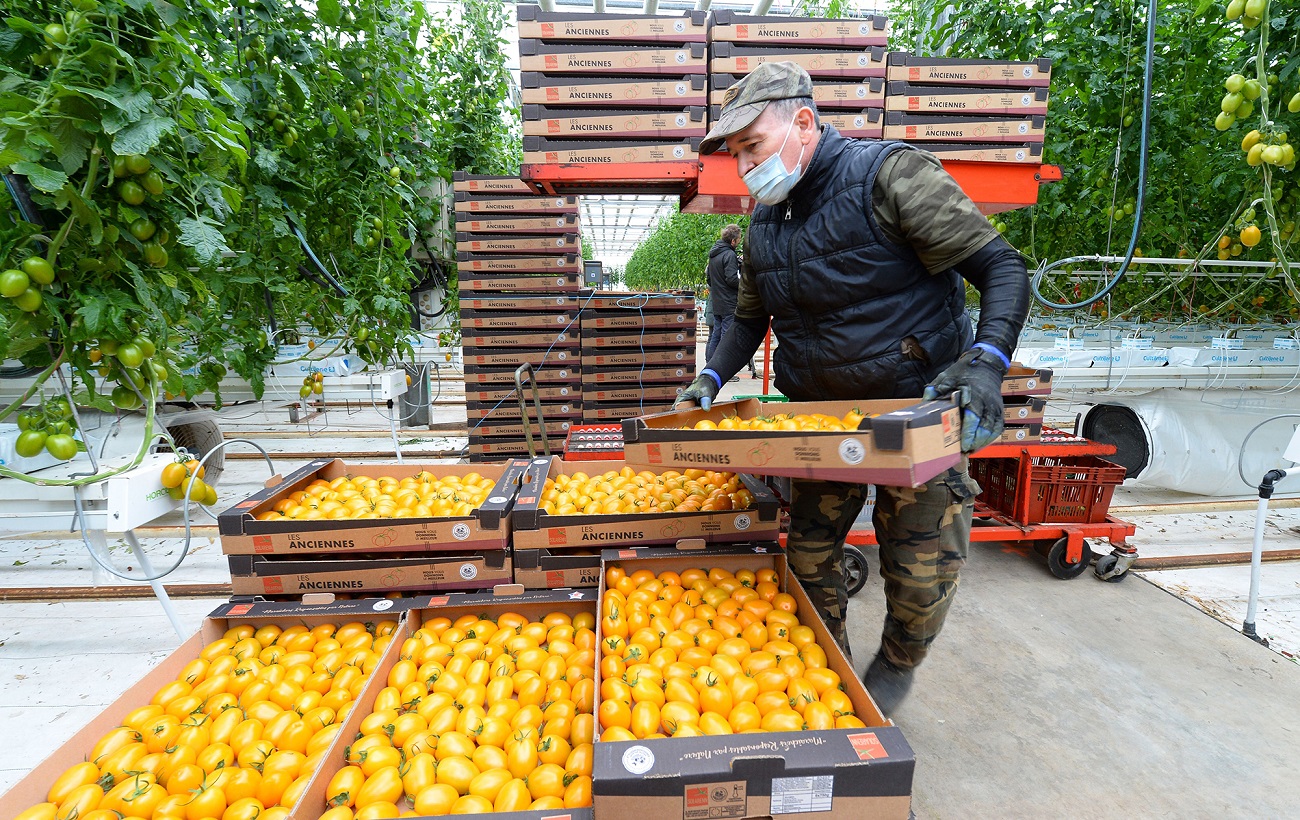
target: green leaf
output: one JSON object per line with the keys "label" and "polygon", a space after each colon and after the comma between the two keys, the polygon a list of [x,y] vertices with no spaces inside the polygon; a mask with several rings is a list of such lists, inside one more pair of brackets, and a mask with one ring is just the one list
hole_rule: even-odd
{"label": "green leaf", "polygon": [[339,24],[341,17],[341,8],[339,0],[318,0],[316,5],[317,13],[321,21],[326,25],[333,27]]}
{"label": "green leaf", "polygon": [[169,117],[152,117],[142,120],[118,132],[113,141],[113,152],[118,155],[137,154],[146,154],[159,144],[162,137],[176,129],[176,121]]}
{"label": "green leaf", "polygon": [[215,264],[223,253],[228,250],[224,237],[211,220],[202,217],[198,219],[183,219],[178,222],[180,233],[179,241],[192,249],[202,264]]}
{"label": "green leaf", "polygon": [[34,187],[47,193],[54,193],[62,189],[68,182],[68,175],[62,171],[51,169],[37,163],[24,161],[14,163],[10,166],[14,173],[26,176]]}

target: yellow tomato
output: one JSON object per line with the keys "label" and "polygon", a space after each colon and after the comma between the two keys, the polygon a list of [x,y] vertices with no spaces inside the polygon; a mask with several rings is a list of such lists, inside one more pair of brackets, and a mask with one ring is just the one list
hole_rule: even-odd
{"label": "yellow tomato", "polygon": [[84,762],[72,766],[63,772],[51,787],[47,795],[47,800],[52,803],[62,803],[72,791],[79,787],[94,783],[99,779],[100,775],[99,769],[92,763]]}
{"label": "yellow tomato", "polygon": [[449,814],[453,806],[460,796],[456,789],[447,784],[436,784],[427,787],[415,795],[414,810],[419,816],[439,816]]}

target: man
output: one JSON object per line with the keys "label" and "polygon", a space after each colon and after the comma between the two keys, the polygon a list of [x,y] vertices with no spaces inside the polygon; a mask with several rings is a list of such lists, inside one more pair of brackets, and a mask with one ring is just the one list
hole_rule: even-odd
{"label": "man", "polygon": [[[742,229],[736,224],[729,224],[722,229],[720,237],[710,251],[706,270],[710,303],[713,315],[713,323],[706,349],[706,361],[711,358],[733,322],[737,299],[739,275],[739,261],[737,251]],[[757,377],[751,360],[749,366],[751,376]]]}
{"label": "man", "polygon": [[[776,351],[777,389],[796,402],[957,396],[962,409],[962,451],[969,453],[995,440],[1002,430],[1001,382],[1028,310],[1028,278],[1022,258],[998,234],[933,156],[902,143],[845,139],[832,127],[819,125],[808,74],[794,63],[763,64],[728,91],[719,118],[700,147],[707,154],[725,143],[757,205],[749,230],[733,326],[680,401],[709,406],[722,385],[758,347],[770,324],[780,343]],[[891,714],[910,690],[913,673],[942,627],[967,553],[976,483],[970,479],[963,463],[919,488],[877,487],[873,523],[879,544],[887,604],[881,647],[863,677],[883,712]],[[849,651],[844,622],[847,600],[842,564],[843,542],[864,503],[866,486],[836,482],[793,480],[788,560],[842,646]],[[974,335],[965,311],[965,279],[980,292],[980,322]]]}

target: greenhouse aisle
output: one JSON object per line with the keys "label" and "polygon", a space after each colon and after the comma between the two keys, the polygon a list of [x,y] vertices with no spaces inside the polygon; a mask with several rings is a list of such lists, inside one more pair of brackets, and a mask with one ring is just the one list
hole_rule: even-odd
{"label": "greenhouse aisle", "polygon": [[[1036,560],[990,545],[976,545],[946,629],[897,720],[918,757],[913,805],[918,818],[1021,817],[1272,817],[1289,815],[1300,798],[1300,782],[1292,775],[1300,760],[1296,728],[1283,719],[1300,699],[1300,668],[1140,578],[1107,585],[1085,576],[1070,582],[1054,580]],[[8,787],[178,643],[156,601],[0,604],[0,719],[8,737],[24,737],[24,743],[0,745],[0,790]],[[884,609],[873,555],[872,577],[850,606],[850,624],[859,668],[871,659]],[[194,629],[217,600],[177,600],[185,625]]]}

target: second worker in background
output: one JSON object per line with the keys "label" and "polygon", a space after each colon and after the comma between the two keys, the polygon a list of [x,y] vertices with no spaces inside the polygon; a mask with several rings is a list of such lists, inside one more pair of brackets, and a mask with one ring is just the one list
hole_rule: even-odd
{"label": "second worker in background", "polygon": [[[1004,428],[1001,383],[1028,311],[1029,281],[1021,255],[1003,240],[934,156],[903,143],[847,139],[818,120],[810,77],[801,67],[789,62],[764,64],[728,90],[719,119],[700,147],[706,155],[725,143],[750,194],[758,201],[746,241],[733,324],[681,400],[708,407],[724,382],[745,365],[771,327],[779,342],[775,357],[776,387],[794,402],[958,396],[962,411],[962,450],[968,454],[994,441]],[[888,607],[879,650],[863,678],[884,714],[891,714],[910,690],[914,668],[926,657],[951,605],[968,549],[974,500],[979,490],[962,463],[919,488],[876,487],[874,522]],[[848,599],[842,567],[844,542],[865,501],[868,486],[847,483],[793,479],[787,559],[840,644],[849,651],[845,620]],[[966,281],[980,292],[980,320],[974,333],[966,311]]]}

